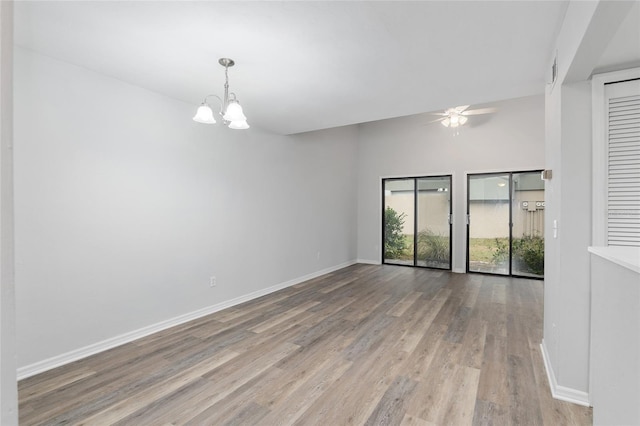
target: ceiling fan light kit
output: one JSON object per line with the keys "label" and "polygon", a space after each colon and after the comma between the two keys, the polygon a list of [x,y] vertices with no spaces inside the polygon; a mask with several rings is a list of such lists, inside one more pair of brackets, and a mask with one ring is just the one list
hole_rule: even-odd
{"label": "ceiling fan light kit", "polygon": [[495,112],[496,108],[487,108],[472,110],[468,110],[470,105],[465,105],[447,109],[441,113],[435,113],[436,115],[440,115],[444,117],[433,121],[439,121],[444,126],[454,128],[464,125],[468,120],[467,116],[472,115],[485,114]]}
{"label": "ceiling fan light kit", "polygon": [[443,120],[440,123],[446,127],[450,127],[454,128],[463,125],[467,122],[468,118],[462,115],[456,114],[458,113],[453,112],[447,117]]}
{"label": "ceiling fan light kit", "polygon": [[198,108],[193,120],[199,123],[208,124],[215,124],[216,122],[213,111],[207,100],[212,97],[217,98],[221,103],[221,105],[219,113],[223,120],[223,123],[231,129],[244,130],[250,127],[244,114],[241,106],[234,92],[229,93],[228,74],[228,68],[234,66],[235,62],[231,59],[227,58],[220,58],[218,61],[220,65],[225,67],[225,74],[224,97],[222,98],[214,94],[207,95],[204,99],[202,103]]}

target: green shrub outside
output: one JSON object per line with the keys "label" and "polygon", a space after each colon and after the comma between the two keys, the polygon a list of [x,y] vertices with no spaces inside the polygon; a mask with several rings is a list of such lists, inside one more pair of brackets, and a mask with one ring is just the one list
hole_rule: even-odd
{"label": "green shrub outside", "polygon": [[521,262],[521,266],[528,268],[524,272],[540,275],[544,275],[544,238],[536,235],[535,236],[525,235],[521,238],[513,240],[513,257]]}
{"label": "green shrub outside", "polygon": [[392,208],[387,206],[385,210],[385,218],[384,222],[385,226],[384,251],[384,257],[388,259],[394,258],[398,258],[402,255],[406,248],[405,237],[402,232],[406,216],[406,213],[398,213]]}
{"label": "green shrub outside", "polygon": [[[519,267],[523,268],[521,272],[529,273],[539,275],[544,275],[544,238],[537,235],[524,235],[520,238],[514,238],[512,245],[514,263],[519,263]],[[497,265],[508,260],[509,256],[509,252],[508,239],[500,238],[495,238],[495,247],[493,251],[492,258],[493,263]]]}
{"label": "green shrub outside", "polygon": [[430,262],[436,261],[439,262],[448,262],[450,253],[449,242],[449,238],[445,236],[437,234],[428,229],[418,232],[417,253],[418,259]]}

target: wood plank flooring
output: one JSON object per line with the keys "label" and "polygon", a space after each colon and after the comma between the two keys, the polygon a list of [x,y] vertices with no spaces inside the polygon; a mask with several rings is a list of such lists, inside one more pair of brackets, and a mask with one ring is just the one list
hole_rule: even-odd
{"label": "wood plank flooring", "polygon": [[20,423],[26,425],[306,425],[591,425],[591,409],[552,399],[540,353],[543,283],[539,281],[399,267],[358,264],[191,322],[164,331],[19,382]]}

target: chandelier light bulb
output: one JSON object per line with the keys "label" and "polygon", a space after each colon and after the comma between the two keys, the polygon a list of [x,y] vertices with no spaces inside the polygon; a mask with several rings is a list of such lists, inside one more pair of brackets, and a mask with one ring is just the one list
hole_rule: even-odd
{"label": "chandelier light bulb", "polygon": [[209,124],[215,124],[216,122],[212,111],[208,104],[202,103],[200,107],[198,108],[193,120],[200,123]]}
{"label": "chandelier light bulb", "polygon": [[228,127],[231,129],[242,130],[247,129],[250,127],[247,122],[246,120],[241,120],[237,121],[232,121],[229,125]]}
{"label": "chandelier light bulb", "polygon": [[231,100],[228,105],[225,113],[223,117],[225,121],[233,122],[238,121],[246,121],[247,119],[243,112],[241,105],[236,101]]}

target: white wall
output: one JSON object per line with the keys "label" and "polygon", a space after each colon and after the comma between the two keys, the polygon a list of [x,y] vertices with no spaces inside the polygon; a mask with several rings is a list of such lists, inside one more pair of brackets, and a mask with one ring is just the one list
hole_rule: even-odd
{"label": "white wall", "polygon": [[18,424],[18,403],[16,379],[15,298],[14,273],[13,172],[13,1],[0,2],[0,424],[9,426]]}
{"label": "white wall", "polygon": [[[621,251],[619,247],[597,248],[591,256],[592,286],[592,310],[591,333],[592,343],[591,361],[592,365],[591,396],[593,404],[593,425],[640,425],[640,346],[640,279],[640,248],[626,247]],[[635,259],[635,269],[617,262],[611,262],[609,248],[614,248],[613,254],[624,253],[630,254],[626,260]]]}
{"label": "white wall", "polygon": [[465,270],[466,220],[466,173],[494,171],[529,170],[542,169],[544,164],[544,99],[541,95],[492,103],[499,110],[493,114],[472,116],[456,137],[453,130],[437,123],[425,124],[435,116],[426,114],[369,123],[360,125],[358,145],[358,259],[374,262],[381,262],[381,178],[387,177],[453,174],[453,186],[452,190],[454,222],[453,237],[453,270],[461,272]]}
{"label": "white wall", "polygon": [[[590,308],[591,294],[590,261],[587,249],[591,241],[591,205],[592,177],[591,150],[592,128],[590,76],[596,66],[606,66],[599,61],[607,49],[617,47],[608,45],[632,7],[633,2],[584,2],[572,1],[569,6],[560,32],[549,56],[558,56],[558,78],[554,86],[547,86],[546,99],[545,145],[546,149],[545,168],[553,170],[553,177],[546,185],[545,232],[545,253],[544,330],[543,351],[552,392],[556,398],[589,405],[590,324],[591,316]],[[558,224],[557,238],[553,238],[553,220]],[[633,44],[640,40],[626,40]]]}
{"label": "white wall", "polygon": [[[589,258],[587,250],[591,236],[591,128],[587,124],[591,119],[590,85],[587,81],[568,85],[556,85],[547,96],[547,151],[546,168],[553,171],[553,178],[547,182],[545,198],[545,294],[544,335],[547,358],[554,367],[554,381],[566,399],[588,403],[589,333]],[[557,224],[557,237],[554,238],[553,221]]]}
{"label": "white wall", "polygon": [[[573,397],[588,399],[589,339],[590,298],[589,257],[587,250],[591,240],[591,127],[585,124],[591,121],[591,86],[588,81],[555,87],[552,96],[559,98],[555,120],[557,128],[549,139],[551,155],[547,167],[553,170],[553,178],[548,185],[554,189],[548,192],[546,206],[552,206],[551,219],[547,216],[546,246],[545,261],[549,261],[549,276],[545,273],[545,291],[552,297],[544,299],[552,304],[545,307],[546,328],[545,339],[550,338],[553,343],[547,346],[547,352],[555,367],[555,379],[561,387],[572,390]],[[557,239],[553,238],[553,219],[557,224]]]}
{"label": "white wall", "polygon": [[[192,122],[195,107],[66,63],[17,48],[15,62],[15,184],[17,327],[18,365],[23,368],[163,321],[352,261],[356,258],[356,126],[289,137],[268,134],[256,129],[237,131]],[[217,276],[217,287],[209,288],[209,276]]]}

